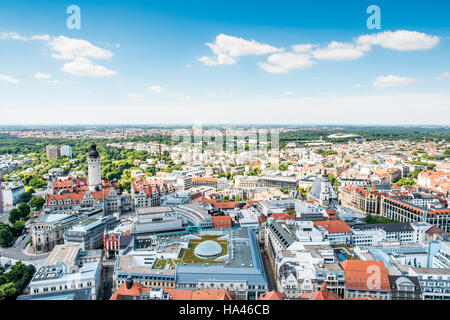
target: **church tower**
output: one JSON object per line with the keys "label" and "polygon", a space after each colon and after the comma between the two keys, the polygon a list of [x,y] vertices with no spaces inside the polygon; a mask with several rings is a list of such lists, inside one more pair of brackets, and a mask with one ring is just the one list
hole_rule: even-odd
{"label": "church tower", "polygon": [[326,173],[321,176],[320,192],[320,196],[319,203],[320,201],[321,205],[328,206],[330,203],[330,196],[331,192],[330,187],[331,186],[330,183],[328,175]]}
{"label": "church tower", "polygon": [[95,143],[95,141],[91,146],[89,152],[87,162],[88,160],[88,177],[89,189],[92,190],[99,189],[101,186],[101,163],[100,156],[96,148],[97,147]]}

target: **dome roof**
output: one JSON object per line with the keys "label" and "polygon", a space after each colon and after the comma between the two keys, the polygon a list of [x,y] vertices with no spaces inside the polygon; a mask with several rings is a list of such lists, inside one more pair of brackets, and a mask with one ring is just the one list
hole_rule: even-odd
{"label": "dome roof", "polygon": [[197,257],[210,259],[215,258],[221,255],[222,251],[222,247],[221,246],[218,242],[210,240],[206,240],[197,245],[197,246],[194,251],[194,253]]}
{"label": "dome roof", "polygon": [[96,148],[97,147],[95,143],[94,141],[90,148],[89,153],[89,157],[99,157],[99,154]]}

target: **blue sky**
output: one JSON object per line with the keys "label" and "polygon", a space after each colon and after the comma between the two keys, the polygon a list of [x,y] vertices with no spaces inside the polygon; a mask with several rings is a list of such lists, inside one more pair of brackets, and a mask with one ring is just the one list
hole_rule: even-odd
{"label": "blue sky", "polygon": [[[422,2],[416,1],[286,1],[97,1],[5,1],[0,2],[0,125],[17,124],[93,124],[230,123],[345,124],[448,124],[450,117],[450,27],[448,18],[450,4],[445,1]],[[369,30],[366,25],[368,5],[377,4],[381,10],[381,30]],[[77,4],[81,10],[81,29],[68,30],[66,7]]]}

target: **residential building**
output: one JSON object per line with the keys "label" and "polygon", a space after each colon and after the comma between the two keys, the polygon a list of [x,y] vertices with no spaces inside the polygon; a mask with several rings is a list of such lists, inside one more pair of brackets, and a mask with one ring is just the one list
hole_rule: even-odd
{"label": "residential building", "polygon": [[60,147],[60,156],[62,157],[66,156],[67,157],[72,158],[72,148],[70,146],[66,145]]}
{"label": "residential building", "polygon": [[174,186],[163,183],[153,180],[145,180],[142,179],[131,182],[131,197],[134,209],[139,208],[157,207],[161,205],[161,198],[166,195],[173,193],[176,191]]}
{"label": "residential building", "polygon": [[434,268],[418,268],[410,267],[408,270],[408,275],[413,276],[418,278],[424,300],[450,300],[450,269]]}
{"label": "residential building", "polygon": [[422,294],[418,278],[417,277],[400,275],[389,275],[389,282],[391,286],[391,300],[422,300]]}
{"label": "residential building", "polygon": [[120,286],[116,292],[114,292],[110,300],[203,300],[201,301],[210,300],[235,300],[235,296],[226,290],[216,290],[212,289],[198,290],[172,289],[162,288],[147,288],[140,284],[133,281],[132,277],[129,277],[126,282]]}
{"label": "residential building", "polygon": [[433,268],[437,268],[450,269],[450,242],[446,241],[447,242],[442,242],[439,251],[436,256],[433,257],[432,266]]}
{"label": "residential building", "polygon": [[224,215],[226,216],[212,216],[212,220],[213,228],[231,228],[232,226],[232,222],[230,216]]}
{"label": "residential building", "polygon": [[25,192],[25,188],[23,183],[20,181],[14,181],[12,182],[6,182],[0,183],[3,202],[3,206],[14,206],[19,202],[20,198],[21,195]]}
{"label": "residential building", "polygon": [[[361,231],[364,230],[382,230],[383,237],[378,241],[383,242],[397,242],[400,244],[408,244],[417,243],[419,238],[422,238],[417,236],[418,229],[413,228],[411,223],[382,223],[378,224],[356,224],[352,226],[352,229]],[[378,245],[377,243],[373,245]]]}
{"label": "residential building", "polygon": [[215,189],[219,188],[218,187],[218,178],[210,177],[192,177],[192,186],[194,187],[198,187],[202,186],[211,187]]}
{"label": "residential building", "polygon": [[59,147],[53,145],[49,145],[47,146],[46,147],[46,155],[48,160],[56,159],[60,157],[60,151]]}
{"label": "residential building", "polygon": [[324,239],[328,239],[331,245],[338,244],[349,244],[351,241],[352,231],[345,221],[339,220],[325,220],[323,221],[314,221],[314,226],[320,230],[320,228],[324,228]]}

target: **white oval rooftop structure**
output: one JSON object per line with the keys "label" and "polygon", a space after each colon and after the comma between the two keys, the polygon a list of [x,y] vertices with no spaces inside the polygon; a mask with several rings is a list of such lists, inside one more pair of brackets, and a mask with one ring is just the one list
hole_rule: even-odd
{"label": "white oval rooftop structure", "polygon": [[219,257],[222,253],[222,249],[221,245],[217,242],[212,240],[206,240],[197,245],[197,246],[194,251],[194,254],[198,257],[204,259],[213,259]]}

